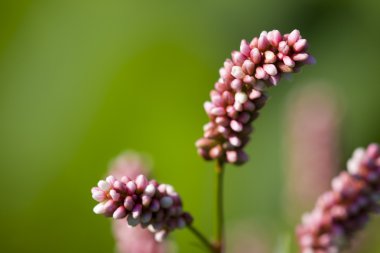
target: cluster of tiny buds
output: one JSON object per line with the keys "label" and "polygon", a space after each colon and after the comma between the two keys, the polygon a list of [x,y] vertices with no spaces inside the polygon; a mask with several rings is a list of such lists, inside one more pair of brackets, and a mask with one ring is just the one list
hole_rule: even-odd
{"label": "cluster of tiny buds", "polygon": [[300,67],[306,64],[310,64],[314,62],[314,58],[307,52],[308,45],[306,39],[302,38],[299,31],[295,30],[288,34],[282,35],[277,29],[269,32],[262,32],[259,37],[255,37],[249,44],[246,40],[242,40],[239,51],[232,52],[232,59],[228,59],[224,62],[224,66],[220,70],[220,78],[215,84],[214,88],[211,92],[211,101],[204,104],[204,108],[210,119],[210,122],[204,126],[204,136],[196,142],[196,146],[200,155],[207,160],[219,159],[224,162],[236,164],[242,164],[248,160],[248,156],[244,153],[243,148],[249,141],[249,135],[253,130],[251,123],[258,115],[258,111],[265,103],[267,98],[263,91],[266,86],[275,86],[284,75],[299,71]]}
{"label": "cluster of tiny buds", "polygon": [[311,213],[304,215],[302,223],[297,230],[298,238],[302,253],[338,253],[346,246],[349,239],[366,224],[371,213],[379,213],[380,207],[378,202],[380,199],[380,147],[376,144],[370,144],[366,150],[361,148],[357,149],[347,164],[348,171],[342,172],[332,180],[332,190],[321,195],[316,204],[315,208]]}
{"label": "cluster of tiny buds", "polygon": [[100,180],[97,187],[93,187],[91,191],[93,199],[101,203],[95,206],[93,210],[96,214],[102,214],[107,217],[112,217],[115,219],[121,219],[125,218],[130,226],[134,227],[140,225],[144,228],[148,228],[151,232],[155,234],[155,240],[160,242],[173,230],[177,228],[182,228],[192,223],[192,219],[191,215],[183,211],[181,198],[171,185],[165,184],[159,184],[154,180],[149,180],[143,175],[139,175],[134,179],[125,176],[118,180],[111,176],[107,177],[106,180]]}

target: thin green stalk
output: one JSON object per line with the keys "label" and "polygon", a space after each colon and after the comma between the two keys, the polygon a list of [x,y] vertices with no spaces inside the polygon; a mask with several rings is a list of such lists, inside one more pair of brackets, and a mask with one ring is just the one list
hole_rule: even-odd
{"label": "thin green stalk", "polygon": [[206,246],[209,250],[210,252],[214,253],[216,252],[214,247],[204,235],[198,230],[194,227],[190,225],[188,226],[187,226],[192,233],[202,242],[204,246]]}
{"label": "thin green stalk", "polygon": [[218,159],[216,162],[215,170],[216,172],[216,196],[217,219],[216,228],[216,237],[215,248],[217,253],[222,253],[224,248],[225,248],[224,231],[224,214],[223,193],[223,179],[224,171],[223,162]]}

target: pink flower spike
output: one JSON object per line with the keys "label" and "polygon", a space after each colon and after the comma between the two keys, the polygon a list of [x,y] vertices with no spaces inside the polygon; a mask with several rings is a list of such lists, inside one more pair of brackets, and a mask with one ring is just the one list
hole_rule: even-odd
{"label": "pink flower spike", "polygon": [[[201,141],[196,142],[197,152],[206,160],[212,160],[219,159],[224,162],[231,163],[240,164],[245,161],[246,155],[242,150],[249,140],[249,133],[243,129],[250,129],[249,124],[259,115],[258,110],[262,108],[267,98],[264,93],[256,93],[255,91],[264,91],[267,87],[271,87],[277,85],[286,73],[292,73],[296,72],[312,58],[307,51],[307,41],[301,38],[298,30],[293,31],[291,34],[282,36],[279,31],[274,30],[267,32],[262,32],[259,37],[253,38],[250,44],[243,40],[240,46],[240,52],[233,51],[232,56],[232,60],[228,59],[225,62],[217,83],[214,85],[215,89],[211,93],[211,102],[206,103],[205,110],[209,117],[210,121],[204,128],[204,133]],[[238,137],[242,143],[238,146],[231,145],[229,139],[237,134],[238,132]],[[241,154],[236,159],[232,159],[232,155],[227,156],[227,151],[236,151],[236,155]],[[239,115],[247,113],[250,115],[248,121]],[[230,77],[225,73],[230,71]],[[213,141],[206,142],[205,139]],[[237,144],[236,140],[232,142]]]}

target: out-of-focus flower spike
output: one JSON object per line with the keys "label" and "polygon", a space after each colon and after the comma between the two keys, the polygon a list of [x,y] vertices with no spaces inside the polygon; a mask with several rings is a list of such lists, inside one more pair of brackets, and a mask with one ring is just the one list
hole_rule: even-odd
{"label": "out-of-focus flower spike", "polygon": [[[380,146],[377,144],[370,144],[364,152],[361,148],[353,153],[351,166],[357,166],[356,169],[351,168],[349,172],[343,172],[333,179],[331,190],[321,196],[312,212],[306,215],[297,229],[298,240],[302,252],[340,252],[354,236],[368,222],[370,213],[375,213],[373,207],[378,207],[378,202],[373,198],[379,194],[380,188],[380,163],[376,163],[380,158]],[[372,174],[377,176],[377,180],[371,180],[374,178],[367,176]],[[326,196],[335,196],[326,203]]]}

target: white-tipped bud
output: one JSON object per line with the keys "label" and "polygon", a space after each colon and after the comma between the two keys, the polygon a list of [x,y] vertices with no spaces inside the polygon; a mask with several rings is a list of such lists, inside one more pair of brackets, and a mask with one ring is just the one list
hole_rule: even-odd
{"label": "white-tipped bud", "polygon": [[245,75],[241,67],[239,66],[233,66],[231,71],[231,75],[238,79],[243,79]]}
{"label": "white-tipped bud", "polygon": [[142,175],[137,176],[136,180],[135,181],[137,189],[139,192],[143,192],[147,186],[148,185],[148,181],[146,177],[145,176],[141,174]]}
{"label": "white-tipped bud", "polygon": [[104,214],[106,210],[105,207],[105,202],[102,202],[98,204],[93,208],[93,212],[96,214]]}
{"label": "white-tipped bud", "polygon": [[230,124],[231,129],[236,132],[241,132],[243,129],[243,125],[239,122],[235,120],[232,120]]}
{"label": "white-tipped bud", "polygon": [[148,196],[153,197],[155,194],[156,190],[154,185],[153,184],[149,184],[145,189],[144,194]]}
{"label": "white-tipped bud", "polygon": [[99,190],[98,191],[94,191],[92,194],[92,198],[97,201],[100,202],[104,201],[106,199],[106,195],[103,191]]}
{"label": "white-tipped bud", "polygon": [[109,193],[111,197],[114,201],[119,201],[120,199],[120,195],[116,190],[112,189]]}
{"label": "white-tipped bud", "polygon": [[162,230],[160,231],[154,234],[156,235],[154,236],[156,241],[158,242],[162,242],[167,236],[167,232],[164,230]]}
{"label": "white-tipped bud", "polygon": [[142,205],[140,204],[136,204],[133,208],[132,213],[132,217],[135,219],[139,218],[142,212]]}
{"label": "white-tipped bud", "polygon": [[264,64],[263,67],[264,71],[269,75],[273,76],[277,75],[278,72],[277,69],[274,64]]}
{"label": "white-tipped bud", "polygon": [[239,102],[241,104],[245,103],[248,99],[248,97],[246,93],[242,92],[237,92],[235,95],[235,101]]}
{"label": "white-tipped bud", "polygon": [[132,181],[131,181],[127,183],[126,186],[129,193],[130,194],[131,194],[135,193],[136,189],[137,189],[136,184]]}
{"label": "white-tipped bud", "polygon": [[98,182],[98,187],[104,191],[109,191],[111,187],[111,186],[107,181],[101,180]]}

